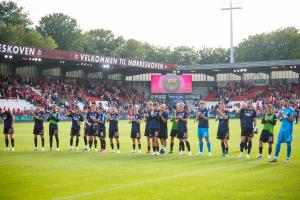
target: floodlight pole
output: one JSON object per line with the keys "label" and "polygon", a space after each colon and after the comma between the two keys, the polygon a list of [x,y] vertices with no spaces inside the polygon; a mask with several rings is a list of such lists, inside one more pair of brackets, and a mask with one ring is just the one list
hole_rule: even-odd
{"label": "floodlight pole", "polygon": [[232,1],[230,0],[230,7],[228,8],[223,8],[220,10],[229,10],[230,12],[230,63],[235,63],[234,57],[233,42],[233,23],[232,10],[237,9],[242,9],[242,7],[232,7]]}

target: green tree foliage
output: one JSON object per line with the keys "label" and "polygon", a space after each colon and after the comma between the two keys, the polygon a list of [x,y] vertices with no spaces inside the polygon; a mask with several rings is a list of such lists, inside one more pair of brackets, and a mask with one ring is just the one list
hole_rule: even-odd
{"label": "green tree foliage", "polygon": [[29,18],[27,13],[23,11],[25,9],[22,7],[18,7],[16,3],[11,1],[4,1],[0,2],[0,19],[2,24],[16,26],[25,28],[31,25],[31,22]]}
{"label": "green tree foliage", "polygon": [[113,32],[109,30],[99,29],[94,29],[89,31],[88,31],[83,34],[83,51],[87,53],[100,54],[111,56],[119,56],[125,44],[125,40],[121,37],[116,37]]}
{"label": "green tree foliage", "polygon": [[285,28],[279,29],[273,32],[267,33],[257,34],[253,36],[249,36],[246,40],[243,41],[238,45],[236,54],[237,56],[237,61],[257,61],[270,60],[293,59],[300,58],[300,35],[299,30],[294,27],[289,27]]}
{"label": "green tree foliage", "polygon": [[24,12],[22,7],[18,7],[16,3],[9,1],[10,2],[2,1],[0,4],[0,42],[3,43],[19,45],[34,46],[44,48],[56,48],[57,46],[54,40],[50,37],[45,38],[35,30],[30,27],[31,23],[30,19],[28,18],[28,14]]}
{"label": "green tree foliage", "polygon": [[31,29],[20,28],[10,25],[6,26],[2,25],[0,25],[0,42],[2,43],[19,45],[32,46],[43,48],[48,48],[53,49],[57,47],[57,45],[54,40],[50,37],[45,38],[35,30]]}
{"label": "green tree foliage", "polygon": [[229,53],[229,49],[219,48],[210,48],[204,47],[197,51],[199,56],[197,62],[199,64],[204,64],[221,63],[228,63],[230,60]]}
{"label": "green tree foliage", "polygon": [[69,16],[65,15],[61,13],[55,13],[42,17],[37,27],[36,26],[37,31],[43,35],[45,37],[51,37],[55,40],[58,45],[58,48],[64,50],[81,51],[83,50],[81,41],[82,39],[81,31],[78,25],[77,26],[77,21]]}

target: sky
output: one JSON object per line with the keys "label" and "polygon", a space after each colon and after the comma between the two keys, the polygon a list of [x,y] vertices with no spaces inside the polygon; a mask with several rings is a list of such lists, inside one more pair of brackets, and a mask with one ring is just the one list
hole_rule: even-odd
{"label": "sky", "polygon": [[[229,11],[222,11],[221,8],[229,6],[230,0],[83,0],[13,0],[20,6],[24,7],[34,25],[37,25],[39,20],[45,15],[58,12],[66,14],[76,19],[78,24],[83,31],[100,28],[112,30],[116,35],[122,36],[126,39],[134,39],[146,42],[158,46],[168,46],[173,47],[184,45],[198,49],[202,47],[220,47],[229,48],[230,42],[230,18]],[[233,11],[233,28],[234,38],[233,42],[235,46],[248,36],[260,33],[273,31],[283,27],[294,26],[300,30],[300,0],[233,0],[233,6],[239,6],[243,9]]]}

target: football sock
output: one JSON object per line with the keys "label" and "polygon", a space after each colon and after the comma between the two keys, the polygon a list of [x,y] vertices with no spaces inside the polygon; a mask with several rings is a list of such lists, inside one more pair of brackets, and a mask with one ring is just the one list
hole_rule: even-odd
{"label": "football sock", "polygon": [[269,155],[271,155],[272,151],[272,147],[269,147],[268,152]]}
{"label": "football sock", "polygon": [[248,148],[247,151],[248,149],[248,154],[250,154],[252,147],[252,141],[249,141],[248,144]]}
{"label": "football sock", "polygon": [[276,146],[275,153],[275,157],[278,157],[280,151],[281,145],[281,143],[277,143]]}
{"label": "football sock", "polygon": [[49,139],[50,144],[50,148],[52,148],[53,139],[53,135],[50,135],[50,141]]}
{"label": "football sock", "polygon": [[225,146],[224,142],[221,142],[222,152],[224,155],[225,153]]}
{"label": "football sock", "polygon": [[94,147],[97,148],[97,139],[94,139]]}
{"label": "football sock", "polygon": [[175,142],[171,143],[170,144],[170,151],[172,152],[173,151],[174,143]]}
{"label": "football sock", "polygon": [[135,144],[132,144],[133,150],[135,150],[136,146]]}
{"label": "football sock", "polygon": [[189,141],[184,142],[186,143],[187,150],[190,151],[190,146]]}
{"label": "football sock", "polygon": [[225,148],[225,154],[229,154],[228,153],[229,148],[227,148],[229,147]]}
{"label": "football sock", "polygon": [[73,137],[70,137],[70,146],[74,145],[73,144]]}
{"label": "football sock", "polygon": [[141,149],[141,144],[138,144],[138,147],[140,151]]}
{"label": "football sock", "polygon": [[200,152],[203,152],[203,142],[199,142],[199,148]]}
{"label": "football sock", "polygon": [[14,138],[11,138],[11,146],[14,147]]}
{"label": "football sock", "polygon": [[37,146],[37,138],[35,136],[34,140],[34,144],[36,148]]}
{"label": "football sock", "polygon": [[93,144],[92,140],[89,140],[89,147],[91,150],[92,146],[92,142]]}
{"label": "football sock", "polygon": [[263,148],[264,147],[259,147],[259,154],[262,154]]}
{"label": "football sock", "polygon": [[77,136],[76,141],[76,147],[78,147],[79,142],[79,138]]}
{"label": "football sock", "polygon": [[154,152],[155,150],[156,152],[156,147],[154,146],[152,146]]}
{"label": "football sock", "polygon": [[8,147],[9,143],[9,141],[10,140],[6,139],[5,140],[6,147]]}
{"label": "football sock", "polygon": [[150,146],[147,146],[147,151],[150,152],[151,148]]}
{"label": "football sock", "polygon": [[86,147],[87,145],[87,138],[88,137],[84,136],[84,143]]}
{"label": "football sock", "polygon": [[289,158],[291,154],[291,143],[289,143],[291,142],[287,143],[287,158]]}
{"label": "football sock", "polygon": [[114,144],[112,143],[113,144],[109,144],[111,145],[111,149],[114,150]]}
{"label": "football sock", "polygon": [[209,142],[207,142],[207,146],[208,152],[211,152],[211,143]]}
{"label": "football sock", "polygon": [[240,145],[240,152],[243,152],[244,148],[245,147],[247,143],[245,142],[241,142]]}
{"label": "football sock", "polygon": [[43,136],[41,139],[42,143],[42,147],[44,147],[44,142],[45,140]]}
{"label": "football sock", "polygon": [[58,134],[55,134],[56,144],[57,148],[59,148],[59,141]]}

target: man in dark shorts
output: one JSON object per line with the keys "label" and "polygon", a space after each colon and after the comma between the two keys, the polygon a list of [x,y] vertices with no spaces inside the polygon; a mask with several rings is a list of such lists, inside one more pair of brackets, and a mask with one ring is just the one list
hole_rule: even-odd
{"label": "man in dark shorts", "polygon": [[247,151],[248,151],[246,157],[246,158],[250,158],[250,154],[252,146],[252,139],[254,135],[254,129],[257,129],[256,124],[256,112],[253,107],[252,105],[252,101],[248,99],[247,103],[246,108],[242,108],[237,111],[237,114],[240,114],[241,124],[241,134],[240,153],[239,158],[241,158],[243,154],[243,151],[246,145],[247,145],[246,140],[246,138],[248,142]]}
{"label": "man in dark shorts", "polygon": [[259,147],[259,153],[257,157],[255,158],[262,158],[263,147],[263,143],[269,143],[268,155],[267,158],[271,158],[272,149],[272,145],[274,141],[274,133],[273,135],[274,128],[275,124],[276,126],[277,118],[274,112],[273,111],[273,107],[270,103],[269,105],[268,103],[266,112],[264,115],[262,119],[263,129],[260,136]]}
{"label": "man in dark shorts", "polygon": [[173,111],[173,115],[171,119],[172,124],[170,136],[171,137],[170,144],[170,149],[169,153],[172,154],[173,152],[174,142],[174,138],[177,137],[178,133],[178,123],[176,119],[176,113],[178,109],[179,105],[179,102],[178,104],[177,102],[176,107]]}
{"label": "man in dark shorts", "polygon": [[119,116],[118,111],[116,107],[114,107],[111,109],[111,113],[108,114],[109,128],[109,136],[111,148],[111,152],[114,153],[114,144],[113,139],[117,140],[116,141],[117,147],[117,153],[120,153],[120,149],[119,134],[118,124]]}
{"label": "man in dark shorts", "polygon": [[166,111],[166,105],[164,104],[163,103],[160,107],[160,114],[159,112],[160,120],[160,126],[159,137],[161,144],[162,147],[161,148],[160,154],[166,154],[166,149],[167,141],[166,141],[168,137],[168,128],[167,124],[168,120],[168,113]]}
{"label": "man in dark shorts", "polygon": [[176,114],[176,118],[178,123],[178,135],[180,146],[180,148],[179,155],[183,155],[185,154],[185,150],[184,143],[185,143],[188,150],[188,155],[190,156],[192,155],[189,142],[188,139],[188,134],[187,123],[189,119],[189,115],[185,109],[184,108],[185,105],[182,101],[179,105],[179,110]]}
{"label": "man in dark shorts", "polygon": [[140,137],[141,139],[140,124],[142,119],[142,115],[139,114],[137,106],[133,108],[133,113],[131,117],[129,119],[129,123],[131,123],[132,124],[131,129],[132,148],[131,154],[132,153],[136,153],[136,140],[138,144],[138,153],[141,153],[141,146]]}
{"label": "man in dark shorts", "polygon": [[218,129],[217,134],[217,139],[221,140],[222,154],[222,156],[227,158],[229,157],[228,155],[229,143],[228,145],[229,137],[229,111],[227,110],[225,110],[225,104],[226,103],[222,102],[220,104],[220,108],[221,109],[217,110],[217,114],[216,121],[219,121]]}
{"label": "man in dark shorts", "polygon": [[56,107],[54,104],[52,107],[52,110],[48,116],[47,120],[49,123],[49,129],[50,147],[50,151],[52,151],[53,136],[55,136],[57,149],[55,150],[58,151],[59,151],[59,146],[58,129],[58,123],[60,120],[60,114],[61,113],[57,112]]}
{"label": "man in dark shorts", "polygon": [[97,130],[97,134],[100,140],[100,145],[101,147],[100,152],[106,152],[106,139],[105,141],[106,135],[106,128],[105,124],[107,119],[107,116],[105,112],[104,114],[104,108],[100,107],[99,109],[98,107],[98,113],[96,121],[98,123]]}
{"label": "man in dark shorts", "polygon": [[44,150],[44,128],[43,123],[45,116],[45,114],[43,110],[39,107],[37,107],[34,113],[33,111],[32,114],[34,122],[34,130],[33,128],[34,139],[35,151],[38,151],[37,139],[38,135],[41,137],[42,149],[43,152]]}
{"label": "man in dark shorts", "polygon": [[96,131],[97,125],[96,121],[98,114],[95,109],[95,105],[90,105],[92,106],[88,107],[88,112],[86,117],[87,125],[86,129],[87,127],[88,140],[89,146],[88,151],[92,151],[92,145],[94,141],[95,152],[96,150],[97,152],[97,133]]}
{"label": "man in dark shorts", "polygon": [[70,134],[70,148],[68,149],[72,150],[73,148],[73,139],[75,135],[76,137],[76,143],[75,150],[78,150],[79,139],[80,135],[80,128],[81,124],[83,121],[83,117],[80,113],[79,107],[76,106],[74,111],[70,111],[67,117],[70,117],[72,120],[72,124]]}
{"label": "man in dark shorts", "polygon": [[152,141],[153,152],[152,155],[159,155],[159,151],[158,140],[160,125],[160,119],[158,107],[158,103],[156,102],[154,103],[149,103],[148,118],[149,138],[150,137]]}
{"label": "man in dark shorts", "polygon": [[12,151],[16,150],[14,148],[14,116],[9,109],[5,110],[1,108],[0,109],[0,117],[2,118],[4,125],[3,133],[5,138],[6,149],[4,150],[9,151],[9,146],[8,148],[9,142],[9,136],[11,141]]}

